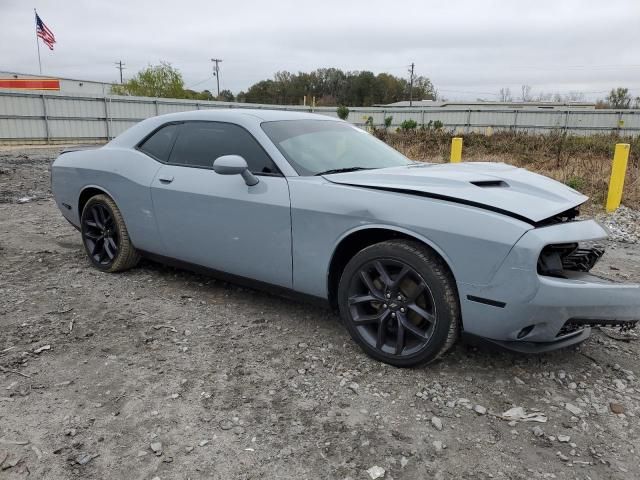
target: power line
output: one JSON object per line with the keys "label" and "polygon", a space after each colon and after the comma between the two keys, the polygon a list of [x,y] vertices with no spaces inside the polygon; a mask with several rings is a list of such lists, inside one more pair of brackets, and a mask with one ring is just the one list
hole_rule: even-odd
{"label": "power line", "polygon": [[193,84],[192,84],[186,88],[191,89],[192,89],[197,86],[212,79],[214,76],[215,75],[211,75],[206,78]]}
{"label": "power line", "polygon": [[120,84],[123,84],[123,71],[125,68],[124,64],[121,60],[117,62],[115,62],[115,64],[117,69],[119,70],[120,74]]}

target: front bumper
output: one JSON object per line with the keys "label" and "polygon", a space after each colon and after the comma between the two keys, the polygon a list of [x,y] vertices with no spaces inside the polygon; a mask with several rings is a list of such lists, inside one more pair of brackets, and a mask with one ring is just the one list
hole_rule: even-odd
{"label": "front bumper", "polygon": [[474,285],[458,282],[464,331],[470,334],[489,339],[511,349],[521,351],[546,351],[567,346],[584,340],[589,334],[590,326],[602,324],[617,324],[623,327],[631,325],[640,320],[640,285],[619,283],[582,272],[566,271],[566,278],[557,278],[538,274],[536,267],[539,254],[546,245],[599,240],[607,237],[606,231],[596,221],[571,222],[530,230],[518,241],[488,285]]}

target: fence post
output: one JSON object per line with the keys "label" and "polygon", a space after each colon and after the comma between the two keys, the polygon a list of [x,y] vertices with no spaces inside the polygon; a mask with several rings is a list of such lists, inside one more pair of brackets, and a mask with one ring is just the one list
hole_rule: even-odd
{"label": "fence post", "polygon": [[44,94],[41,95],[43,107],[43,112],[45,124],[46,142],[48,145],[50,142],[50,128],[48,116],[46,98]]}
{"label": "fence post", "polygon": [[450,163],[457,163],[461,162],[462,152],[463,138],[459,137],[452,138],[451,146]]}
{"label": "fence post", "polygon": [[110,125],[109,116],[108,101],[106,96],[104,97],[103,98],[104,102],[105,116],[105,120],[106,132],[107,140],[108,142],[111,138]]}
{"label": "fence post", "polygon": [[630,148],[630,144],[616,144],[612,167],[607,200],[606,205],[606,212],[614,212],[620,205],[622,197],[624,182],[627,166]]}

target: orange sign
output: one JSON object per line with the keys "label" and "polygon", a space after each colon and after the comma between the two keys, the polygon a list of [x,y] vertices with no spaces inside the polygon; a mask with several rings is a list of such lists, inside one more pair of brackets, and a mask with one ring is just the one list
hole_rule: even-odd
{"label": "orange sign", "polygon": [[0,89],[38,90],[60,90],[60,84],[59,79],[47,78],[42,79],[38,78],[21,79],[9,78],[0,78]]}

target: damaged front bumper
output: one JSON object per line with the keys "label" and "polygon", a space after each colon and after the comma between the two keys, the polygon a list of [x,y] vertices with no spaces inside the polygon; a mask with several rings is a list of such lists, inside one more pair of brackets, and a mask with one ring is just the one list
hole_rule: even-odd
{"label": "damaged front bumper", "polygon": [[[464,332],[477,337],[482,337],[509,349],[526,352],[541,352],[564,347],[581,342],[587,338],[593,326],[617,326],[621,328],[632,328],[640,319],[640,285],[619,283],[593,275],[584,270],[590,269],[595,261],[588,253],[582,252],[578,255],[585,261],[575,263],[575,256],[560,262],[545,262],[551,266],[540,271],[541,254],[548,246],[577,244],[606,238],[607,232],[596,222],[592,220],[570,222],[529,230],[515,245],[488,285],[459,284]],[[594,255],[598,257],[603,253],[594,250]]]}

